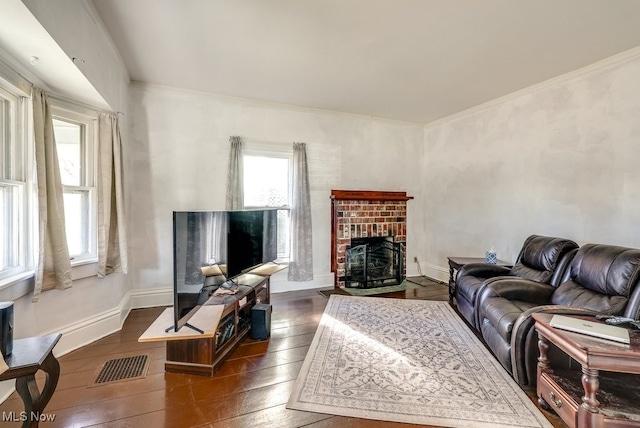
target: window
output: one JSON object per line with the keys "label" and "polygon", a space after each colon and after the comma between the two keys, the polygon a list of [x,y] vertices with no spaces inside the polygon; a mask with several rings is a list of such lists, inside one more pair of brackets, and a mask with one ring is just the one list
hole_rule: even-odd
{"label": "window", "polygon": [[290,212],[292,155],[288,153],[267,153],[245,151],[243,156],[244,170],[243,178],[244,182],[244,207],[249,208],[262,208],[273,207],[286,208],[278,211],[278,259],[288,259],[290,252]]}
{"label": "window", "polygon": [[96,130],[94,117],[54,107],[53,122],[60,172],[64,195],[65,224],[68,246],[73,265],[97,259],[96,203],[95,174],[95,162],[94,143]]}
{"label": "window", "polygon": [[[32,122],[30,116],[31,102],[26,91],[30,85],[19,76],[3,67],[0,62],[0,126],[0,289],[32,276],[37,252],[37,218],[38,214]],[[54,118],[54,128],[60,164],[64,195],[67,235],[73,265],[78,265],[97,259],[97,247],[95,169],[96,161],[94,147],[97,129],[97,113],[61,101],[55,101],[53,106]],[[76,277],[92,275],[88,269],[80,269]]]}
{"label": "window", "polygon": [[25,98],[16,96],[0,87],[0,225],[2,232],[0,246],[0,280],[25,272],[30,266],[28,239],[28,233],[26,161],[26,127],[27,119]]}

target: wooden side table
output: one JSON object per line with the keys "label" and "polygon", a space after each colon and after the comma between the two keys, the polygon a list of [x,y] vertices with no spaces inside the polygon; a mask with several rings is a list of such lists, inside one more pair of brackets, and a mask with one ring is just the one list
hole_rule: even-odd
{"label": "wooden side table", "polygon": [[[58,381],[60,369],[59,364],[52,351],[62,335],[56,333],[43,336],[14,340],[12,353],[4,359],[9,369],[0,375],[0,381],[16,379],[16,390],[24,402],[25,408],[24,418],[19,415],[15,415],[15,420],[23,422],[22,427],[37,427],[45,409],[55,390]],[[38,370],[42,370],[46,374],[45,383],[41,392],[35,380],[35,375]]]}
{"label": "wooden side table", "polygon": [[[447,257],[449,266],[449,282],[448,286],[449,292],[449,301],[452,302],[455,294],[455,276],[457,271],[467,264],[476,263],[485,263],[485,257],[464,257],[450,256]],[[502,260],[498,259],[496,265],[500,266],[511,267],[511,264]]]}
{"label": "wooden side table", "polygon": [[[640,427],[640,353],[640,331],[629,329],[631,342],[629,345],[554,328],[549,324],[553,314],[537,313],[532,315],[536,322],[535,326],[539,336],[538,344],[540,353],[537,372],[537,394],[540,405],[547,409],[552,409],[571,427]],[[552,343],[579,364],[581,368],[554,368],[549,351]],[[579,318],[595,321],[593,317],[584,316]]]}

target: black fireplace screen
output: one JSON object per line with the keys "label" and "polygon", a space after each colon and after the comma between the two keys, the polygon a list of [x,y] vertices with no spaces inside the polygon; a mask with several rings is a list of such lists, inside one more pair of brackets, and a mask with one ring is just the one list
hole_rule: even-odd
{"label": "black fireplace screen", "polygon": [[389,285],[400,284],[403,279],[404,264],[403,257],[403,244],[384,239],[368,238],[358,238],[368,242],[355,246],[353,239],[351,248],[347,249],[345,255],[345,286],[352,288],[371,288]]}

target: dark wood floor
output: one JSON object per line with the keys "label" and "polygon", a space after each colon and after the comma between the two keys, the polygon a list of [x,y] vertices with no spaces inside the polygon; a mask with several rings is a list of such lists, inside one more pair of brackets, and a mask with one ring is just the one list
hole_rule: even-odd
{"label": "dark wood floor", "polygon": [[[136,309],[130,313],[121,331],[61,357],[61,375],[57,389],[46,409],[45,414],[55,416],[54,422],[41,422],[40,427],[288,427],[339,428],[360,427],[409,427],[413,425],[365,420],[284,409],[328,299],[315,290],[273,294],[271,302],[273,306],[271,339],[263,342],[246,339],[213,377],[170,373],[164,372],[165,342],[151,342],[139,343],[137,339],[165,308]],[[147,376],[141,379],[91,387],[103,363],[112,359],[143,354],[150,355],[151,360]],[[448,294],[446,285],[431,283],[422,287],[385,295],[380,297],[437,300],[448,300]],[[0,412],[22,412],[22,400],[14,392],[0,407]],[[565,427],[561,420],[553,415],[543,411],[555,427]],[[1,426],[19,426],[18,422],[1,422]],[[535,401],[534,393],[528,395]]]}

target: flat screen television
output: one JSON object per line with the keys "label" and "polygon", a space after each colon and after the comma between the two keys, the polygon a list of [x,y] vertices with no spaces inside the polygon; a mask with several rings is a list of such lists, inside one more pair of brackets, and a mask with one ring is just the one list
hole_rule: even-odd
{"label": "flat screen television", "polygon": [[227,246],[228,254],[227,277],[232,278],[249,271],[263,264],[277,259],[277,210],[249,210],[245,211],[228,211],[228,229]]}
{"label": "flat screen television", "polygon": [[196,313],[199,308],[219,286],[235,282],[240,274],[277,259],[277,209],[269,210],[225,211],[173,211],[174,324],[166,329],[177,331],[185,325],[197,331],[203,331],[187,322]]}

